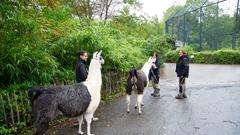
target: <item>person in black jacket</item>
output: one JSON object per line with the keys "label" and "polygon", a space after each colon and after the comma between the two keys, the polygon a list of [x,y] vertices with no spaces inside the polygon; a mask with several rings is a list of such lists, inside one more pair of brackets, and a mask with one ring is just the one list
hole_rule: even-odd
{"label": "person in black jacket", "polygon": [[157,59],[156,60],[152,65],[151,69],[150,69],[148,77],[151,82],[154,89],[154,91],[155,92],[151,93],[151,96],[157,97],[160,96],[160,87],[159,83],[160,73],[160,60],[158,54],[155,52],[154,51],[153,57]]}
{"label": "person in black jacket", "polygon": [[176,68],[175,72],[177,73],[177,77],[179,77],[179,94],[174,98],[179,99],[187,98],[186,92],[185,79],[186,78],[188,78],[189,72],[189,57],[187,56],[187,52],[182,50],[180,50],[179,53],[179,57],[176,63]]}
{"label": "person in black jacket", "polygon": [[86,51],[79,51],[77,54],[78,61],[76,67],[76,79],[77,83],[79,83],[85,81],[87,79],[88,73],[86,66],[86,62],[88,57],[88,55]]}

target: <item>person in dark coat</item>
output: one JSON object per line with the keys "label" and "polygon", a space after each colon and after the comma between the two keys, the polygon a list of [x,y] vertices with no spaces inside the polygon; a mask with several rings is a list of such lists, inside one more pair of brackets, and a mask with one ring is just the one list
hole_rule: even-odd
{"label": "person in dark coat", "polygon": [[189,58],[186,51],[180,50],[179,53],[179,57],[176,63],[176,68],[175,72],[177,73],[177,77],[179,77],[179,94],[174,98],[179,99],[187,98],[186,92],[185,79],[186,78],[188,78],[189,72]]}
{"label": "person in dark coat", "polygon": [[154,91],[155,92],[151,93],[151,96],[157,97],[160,96],[160,87],[159,83],[160,75],[160,60],[158,54],[155,52],[154,51],[153,57],[157,59],[156,60],[152,65],[151,69],[150,69],[148,77],[150,81],[151,82],[154,89]]}
{"label": "person in dark coat", "polygon": [[77,83],[79,83],[85,81],[87,79],[88,73],[86,66],[86,62],[88,57],[88,55],[86,51],[80,51],[77,53],[78,61],[76,67],[76,79]]}

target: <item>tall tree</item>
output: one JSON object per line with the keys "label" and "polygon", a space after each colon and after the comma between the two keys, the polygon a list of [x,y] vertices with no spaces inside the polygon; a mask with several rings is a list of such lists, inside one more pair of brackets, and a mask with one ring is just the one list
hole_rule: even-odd
{"label": "tall tree", "polygon": [[97,18],[103,20],[107,20],[107,19],[120,14],[120,10],[121,12],[125,6],[135,6],[140,5],[138,1],[139,0],[69,0],[63,0],[63,2],[68,4],[75,9],[73,13],[77,15],[80,19],[81,18],[85,17],[89,19]]}
{"label": "tall tree", "polygon": [[171,15],[175,13],[182,8],[184,7],[180,5],[174,5],[172,6],[165,11],[167,12],[164,12],[163,20],[165,21],[168,20]]}
{"label": "tall tree", "polygon": [[199,4],[207,0],[187,0],[186,3],[187,6],[194,4]]}

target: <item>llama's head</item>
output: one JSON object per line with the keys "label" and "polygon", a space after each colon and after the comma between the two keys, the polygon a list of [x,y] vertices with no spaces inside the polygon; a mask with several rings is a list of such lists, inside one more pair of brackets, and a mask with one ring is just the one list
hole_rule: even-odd
{"label": "llama's head", "polygon": [[100,64],[104,64],[104,60],[101,55],[102,51],[102,50],[99,52],[95,52],[93,55],[93,59],[97,60]]}
{"label": "llama's head", "polygon": [[148,64],[152,65],[150,64],[155,63],[156,59],[155,57],[149,57],[148,62]]}

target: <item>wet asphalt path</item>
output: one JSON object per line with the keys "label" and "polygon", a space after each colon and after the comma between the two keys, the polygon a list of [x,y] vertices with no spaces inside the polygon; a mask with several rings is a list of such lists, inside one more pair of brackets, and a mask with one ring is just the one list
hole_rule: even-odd
{"label": "wet asphalt path", "polygon": [[[174,72],[175,64],[166,64],[164,69],[161,70],[161,78],[160,82],[161,88],[161,96],[156,98],[151,97],[150,94],[153,91],[151,87],[147,89],[147,93],[144,97],[143,115],[138,115],[137,110],[133,109],[136,99],[134,95],[132,99],[131,110],[130,114],[126,114],[126,104],[125,97],[121,97],[98,108],[96,115],[100,120],[92,123],[92,133],[99,135],[240,135],[240,66],[218,65],[200,65],[194,64],[190,65],[190,76],[187,81],[188,98],[183,100],[177,100],[174,98],[177,93],[177,79]],[[77,135],[78,127],[68,124],[55,129],[49,130],[57,135]],[[86,132],[86,124],[82,126]]]}

